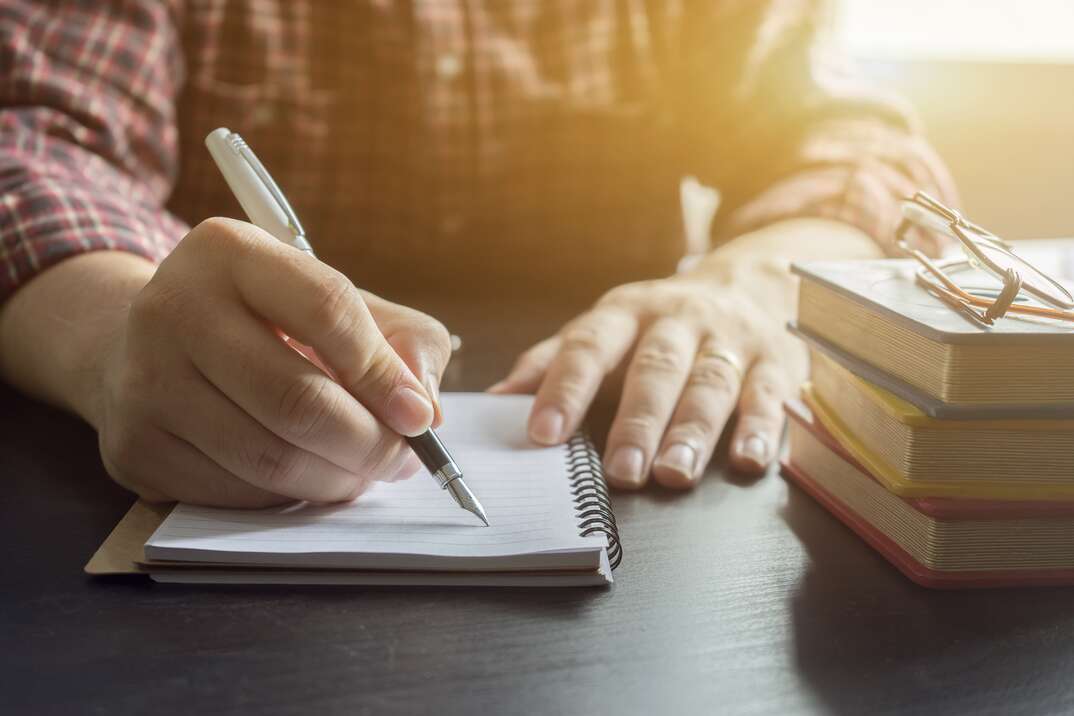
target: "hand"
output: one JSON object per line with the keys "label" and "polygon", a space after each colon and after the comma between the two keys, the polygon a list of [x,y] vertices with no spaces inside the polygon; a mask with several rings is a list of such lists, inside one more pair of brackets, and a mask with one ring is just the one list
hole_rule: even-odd
{"label": "hand", "polygon": [[775,456],[783,424],[782,403],[800,382],[805,372],[805,353],[785,332],[782,313],[761,305],[743,289],[696,275],[619,286],[602,297],[593,308],[567,324],[558,334],[539,343],[522,355],[506,379],[489,389],[494,392],[537,392],[529,424],[530,438],[543,445],[564,441],[578,428],[604,377],[623,363],[627,364],[622,396],[608,439],[604,463],[609,481],[620,488],[642,487],[651,473],[660,484],[675,488],[691,487],[699,479],[732,412],[737,408],[739,417],[731,444],[731,466],[745,473],[761,473]]}
{"label": "hand", "polygon": [[[112,478],[148,499],[249,507],[299,500],[327,502],[354,499],[376,479],[400,479],[421,466],[400,435],[416,435],[434,423],[437,386],[450,355],[449,337],[442,325],[427,316],[359,291],[342,274],[244,222],[212,218],[190,232],[136,296],[100,363],[104,367],[89,416],[98,430],[102,459]],[[280,331],[313,348],[335,380],[281,340]]]}

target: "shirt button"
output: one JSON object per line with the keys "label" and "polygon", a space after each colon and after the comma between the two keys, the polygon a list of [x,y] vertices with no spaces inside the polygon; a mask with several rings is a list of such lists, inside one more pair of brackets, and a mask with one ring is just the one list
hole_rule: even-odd
{"label": "shirt button", "polygon": [[455,79],[460,73],[462,69],[462,63],[457,55],[448,53],[438,56],[435,63],[436,73],[443,79],[448,80]]}

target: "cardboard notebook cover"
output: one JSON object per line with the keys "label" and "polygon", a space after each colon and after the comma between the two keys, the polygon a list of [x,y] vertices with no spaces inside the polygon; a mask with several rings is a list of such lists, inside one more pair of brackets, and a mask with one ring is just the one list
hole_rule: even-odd
{"label": "cardboard notebook cover", "polygon": [[83,569],[87,574],[97,576],[129,574],[149,574],[144,565],[144,544],[172,510],[172,505],[151,504],[138,499],[128,511],[97,550]]}
{"label": "cardboard notebook cover", "polygon": [[[781,461],[781,473],[811,496],[910,579],[921,586],[937,589],[988,588],[1026,586],[1057,586],[1074,584],[1074,569],[945,571],[931,569],[920,563],[900,546],[816,483],[801,469],[793,464],[793,455]],[[979,519],[1055,515],[1058,509],[1066,510],[1061,514],[1074,514],[1074,506],[1051,503],[1021,503],[1010,507],[993,501],[951,500],[918,500],[902,498],[912,507],[936,519]],[[811,416],[807,408],[798,401],[786,404],[789,418],[799,422],[840,457],[847,461],[868,479],[872,479],[870,473],[844,451]]]}

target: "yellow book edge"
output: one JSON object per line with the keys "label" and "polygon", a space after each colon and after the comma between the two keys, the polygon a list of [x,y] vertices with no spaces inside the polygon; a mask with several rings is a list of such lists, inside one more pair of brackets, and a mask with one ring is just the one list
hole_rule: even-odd
{"label": "yellow book edge", "polygon": [[1006,419],[960,420],[934,418],[929,416],[911,403],[880,387],[863,379],[828,357],[813,350],[813,361],[818,357],[827,362],[868,399],[889,415],[901,423],[911,427],[926,427],[930,429],[957,430],[1002,430],[1024,432],[1055,432],[1068,430],[1074,433],[1074,419]]}
{"label": "yellow book edge", "polygon": [[1074,499],[1074,485],[1058,485],[1027,480],[964,483],[912,480],[908,479],[865,447],[853,433],[815,393],[810,383],[806,383],[802,389],[802,397],[822,425],[842,447],[892,493],[904,497],[947,497],[973,499],[1024,501],[1038,501],[1045,500],[1058,501]]}

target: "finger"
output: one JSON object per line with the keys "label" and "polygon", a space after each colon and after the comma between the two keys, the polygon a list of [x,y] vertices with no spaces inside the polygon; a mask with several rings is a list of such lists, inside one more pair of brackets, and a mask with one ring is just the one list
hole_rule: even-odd
{"label": "finger", "polygon": [[536,344],[519,356],[509,374],[505,378],[488,388],[487,392],[499,394],[531,394],[536,392],[542,381],[551,362],[558,351],[562,341],[558,335],[547,338]]}
{"label": "finger", "polygon": [[391,347],[424,386],[433,403],[434,411],[434,425],[438,425],[442,419],[439,397],[441,379],[452,355],[450,335],[442,323],[419,311],[387,301],[367,292],[361,292],[379,328]]}
{"label": "finger", "polygon": [[289,498],[257,488],[229,473],[188,443],[163,431],[152,429],[140,433],[138,446],[133,446],[120,468],[107,454],[102,453],[106,468],[117,482],[136,492],[143,498],[154,502],[177,501],[193,504],[220,507],[247,508],[261,508],[290,502]]}
{"label": "finger", "polygon": [[[339,379],[342,385],[391,428],[405,435],[416,435],[427,429],[433,421],[433,407],[424,387],[383,337],[360,293],[344,275],[308,255],[286,246],[251,224],[223,219],[214,219],[202,223],[183,242],[211,244],[216,249],[224,242],[230,242],[227,250],[217,252],[241,298],[256,314],[301,342],[314,348]],[[200,265],[191,270],[204,270]]]}
{"label": "finger", "polygon": [[742,364],[736,353],[720,347],[715,339],[705,341],[694,360],[687,382],[663,439],[652,471],[655,479],[664,486],[678,489],[691,487],[697,482],[709,461],[724,427],[734,408],[741,384],[739,368]]}
{"label": "finger", "polygon": [[775,457],[783,427],[784,420],[782,402],[791,396],[791,388],[785,370],[775,362],[766,360],[756,363],[747,375],[739,402],[739,417],[731,443],[730,462],[734,469],[747,474],[762,474]]}
{"label": "finger", "polygon": [[609,435],[605,459],[605,470],[613,485],[626,488],[636,488],[643,485],[648,476],[652,459],[685,384],[700,340],[696,330],[677,320],[664,318],[654,323],[639,340],[626,375],[621,401]]}
{"label": "finger", "polygon": [[638,327],[637,320],[632,314],[616,309],[598,309],[590,312],[568,325],[561,334],[560,347],[551,362],[539,387],[529,421],[529,436],[537,443],[549,445],[562,442],[577,429],[605,376],[619,364],[635,339]]}
{"label": "finger", "polygon": [[386,460],[389,453],[402,449],[403,440],[380,422],[353,396],[296,351],[284,344],[272,329],[257,321],[242,306],[220,306],[214,319],[218,325],[202,327],[200,334],[190,331],[183,334],[187,354],[200,374],[239,409],[284,441],[324,458],[353,474],[367,476]]}
{"label": "finger", "polygon": [[399,470],[404,460],[402,440],[395,436],[400,445],[393,451],[388,451],[378,464],[363,467],[362,472],[352,472],[318,455],[287,442],[267,429],[205,380],[193,375],[177,387],[166,406],[166,426],[169,432],[188,442],[231,474],[258,488],[293,499],[317,502],[332,502],[350,500],[362,493],[376,479],[387,479]]}

